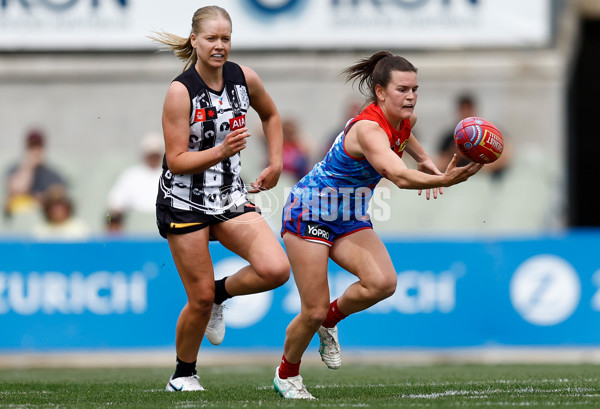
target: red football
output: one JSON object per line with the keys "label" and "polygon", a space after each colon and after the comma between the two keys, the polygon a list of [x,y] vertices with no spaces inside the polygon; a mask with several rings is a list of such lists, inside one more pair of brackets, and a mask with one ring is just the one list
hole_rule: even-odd
{"label": "red football", "polygon": [[501,155],[503,151],[504,143],[503,138],[499,130],[490,122],[478,117],[469,117],[460,121],[457,125],[454,132],[454,137],[456,145],[461,154],[467,159],[473,162],[482,163],[491,163],[497,160]]}

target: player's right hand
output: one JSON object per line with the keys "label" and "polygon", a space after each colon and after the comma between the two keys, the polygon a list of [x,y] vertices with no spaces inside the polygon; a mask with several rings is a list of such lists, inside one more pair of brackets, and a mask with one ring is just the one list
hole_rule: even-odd
{"label": "player's right hand", "polygon": [[246,139],[251,135],[247,128],[241,128],[234,131],[227,135],[221,145],[222,152],[225,157],[230,157],[234,155],[242,150],[246,148]]}
{"label": "player's right hand", "polygon": [[456,167],[458,160],[457,154],[454,154],[452,159],[446,168],[445,175],[449,176],[451,180],[449,186],[466,181],[470,177],[478,172],[484,165],[480,163],[476,163],[472,162],[462,167]]}

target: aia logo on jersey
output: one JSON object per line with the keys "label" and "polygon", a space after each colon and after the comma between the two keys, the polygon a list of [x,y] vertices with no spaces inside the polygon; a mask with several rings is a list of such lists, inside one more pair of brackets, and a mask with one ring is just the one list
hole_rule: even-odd
{"label": "aia logo on jersey", "polygon": [[203,122],[207,120],[213,120],[217,118],[217,112],[215,107],[211,106],[206,108],[196,109],[194,115],[194,122]]}
{"label": "aia logo on jersey", "polygon": [[234,131],[238,129],[243,128],[246,126],[246,120],[245,115],[241,115],[241,116],[229,119],[230,129],[232,131]]}

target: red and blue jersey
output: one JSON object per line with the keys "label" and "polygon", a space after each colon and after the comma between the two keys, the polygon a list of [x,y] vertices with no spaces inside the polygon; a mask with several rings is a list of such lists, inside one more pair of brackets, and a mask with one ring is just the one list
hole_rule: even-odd
{"label": "red and blue jersey", "polygon": [[[345,149],[345,137],[353,125],[362,120],[375,121],[386,133],[390,143],[390,148],[401,156],[411,134],[411,125],[409,119],[402,121],[399,129],[393,128],[377,104],[371,104],[356,117],[350,120],[343,131],[339,134],[323,160],[316,164],[310,172],[305,176],[292,188],[288,204],[305,208],[302,212],[303,217],[313,221],[319,220],[340,225],[350,225],[357,220],[369,220],[367,210],[371,196],[375,187],[382,177],[371,165],[366,158],[354,158]],[[283,224],[285,230],[286,212],[290,209],[284,209]]]}

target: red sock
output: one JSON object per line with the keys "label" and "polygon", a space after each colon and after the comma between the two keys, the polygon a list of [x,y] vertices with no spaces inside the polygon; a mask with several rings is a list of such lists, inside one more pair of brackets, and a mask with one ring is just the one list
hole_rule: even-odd
{"label": "red sock", "polygon": [[299,370],[301,361],[295,364],[291,363],[286,359],[284,355],[282,357],[281,363],[279,367],[279,377],[282,379],[286,379],[289,377],[299,376]]}
{"label": "red sock", "polygon": [[322,324],[323,327],[328,328],[332,328],[336,326],[340,321],[347,317],[347,315],[343,314],[339,309],[337,305],[337,298],[330,305],[327,317]]}

